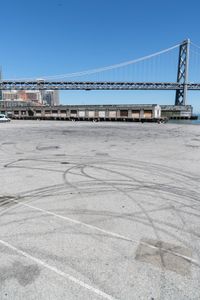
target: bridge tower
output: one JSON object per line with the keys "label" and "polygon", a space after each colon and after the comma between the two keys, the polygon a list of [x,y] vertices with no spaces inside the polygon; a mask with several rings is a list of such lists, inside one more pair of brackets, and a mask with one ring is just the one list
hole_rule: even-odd
{"label": "bridge tower", "polygon": [[187,39],[180,45],[179,52],[178,70],[177,77],[177,82],[183,84],[183,89],[177,90],[176,93],[175,101],[175,105],[181,105],[183,106],[187,104],[187,87],[188,79],[189,59],[189,51],[190,41],[191,40]]}

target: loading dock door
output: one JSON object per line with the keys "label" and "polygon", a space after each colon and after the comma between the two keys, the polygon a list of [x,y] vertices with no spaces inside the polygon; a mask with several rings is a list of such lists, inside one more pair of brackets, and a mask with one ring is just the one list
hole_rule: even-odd
{"label": "loading dock door", "polygon": [[144,111],[144,118],[152,118],[152,111],[151,110],[148,110]]}
{"label": "loading dock door", "polygon": [[138,110],[132,110],[132,118],[135,119],[139,119],[140,115],[140,111]]}
{"label": "loading dock door", "polygon": [[128,110],[120,110],[120,117],[126,117],[127,119],[128,115]]}

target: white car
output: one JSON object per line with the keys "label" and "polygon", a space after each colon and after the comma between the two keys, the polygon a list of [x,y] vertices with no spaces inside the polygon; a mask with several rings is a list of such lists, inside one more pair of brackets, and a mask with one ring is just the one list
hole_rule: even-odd
{"label": "white car", "polygon": [[0,114],[0,122],[10,122],[11,121],[6,115],[2,114]]}

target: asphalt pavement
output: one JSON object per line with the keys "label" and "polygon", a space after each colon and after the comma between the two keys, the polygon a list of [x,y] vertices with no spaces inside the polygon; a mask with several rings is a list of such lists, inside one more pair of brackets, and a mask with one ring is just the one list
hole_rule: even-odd
{"label": "asphalt pavement", "polygon": [[191,125],[112,122],[93,123],[89,122],[41,121],[13,121],[0,125],[0,299],[39,299],[94,300],[98,299],[123,300],[169,300],[196,300],[200,299],[200,126]]}

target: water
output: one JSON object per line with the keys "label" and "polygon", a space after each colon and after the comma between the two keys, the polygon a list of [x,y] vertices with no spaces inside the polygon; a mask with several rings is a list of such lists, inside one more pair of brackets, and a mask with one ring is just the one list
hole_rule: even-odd
{"label": "water", "polygon": [[200,125],[200,115],[198,115],[198,119],[196,120],[169,120],[168,123],[179,124],[194,125]]}

